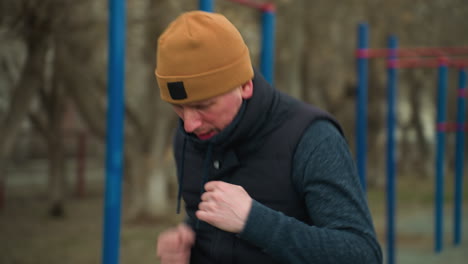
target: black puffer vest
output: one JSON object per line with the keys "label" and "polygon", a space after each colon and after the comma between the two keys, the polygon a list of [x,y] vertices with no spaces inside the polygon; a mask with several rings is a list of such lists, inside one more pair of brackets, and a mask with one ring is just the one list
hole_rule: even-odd
{"label": "black puffer vest", "polygon": [[249,264],[276,263],[274,259],[264,253],[259,248],[240,239],[235,234],[223,231],[199,220],[195,216],[203,189],[203,185],[208,181],[219,180],[242,186],[252,198],[262,204],[306,223],[310,222],[301,194],[297,192],[291,177],[293,155],[303,132],[316,119],[329,119],[339,127],[332,117],[323,111],[294,99],[270,87],[257,71],[253,80],[254,88],[253,97],[244,102],[238,115],[230,126],[210,140],[200,141],[193,135],[184,133],[181,123],[175,138],[175,156],[178,168],[180,192],[184,200],[189,223],[196,232],[196,241],[192,251],[191,264],[235,264]]}

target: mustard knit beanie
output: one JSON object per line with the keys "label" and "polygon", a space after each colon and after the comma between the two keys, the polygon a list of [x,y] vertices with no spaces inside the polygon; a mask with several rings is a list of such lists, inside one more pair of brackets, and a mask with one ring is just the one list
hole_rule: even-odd
{"label": "mustard knit beanie", "polygon": [[169,103],[182,104],[208,99],[226,93],[252,79],[254,75],[248,49],[239,32],[223,15],[199,11],[192,11],[183,14],[173,21],[158,39],[157,56],[157,63],[155,74],[159,85],[161,98]]}

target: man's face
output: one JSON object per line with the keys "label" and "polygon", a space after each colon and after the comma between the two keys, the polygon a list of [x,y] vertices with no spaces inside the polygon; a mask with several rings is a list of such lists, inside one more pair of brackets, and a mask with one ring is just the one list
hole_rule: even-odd
{"label": "man's face", "polygon": [[225,94],[201,101],[179,105],[173,104],[173,107],[178,116],[184,121],[184,128],[187,133],[194,133],[200,140],[206,140],[211,138],[220,132],[232,122],[239,110],[243,99],[251,98],[253,89],[251,80],[249,82]]}

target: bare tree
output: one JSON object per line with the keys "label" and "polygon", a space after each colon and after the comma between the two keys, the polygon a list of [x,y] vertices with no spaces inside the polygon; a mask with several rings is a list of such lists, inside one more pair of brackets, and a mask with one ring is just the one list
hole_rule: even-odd
{"label": "bare tree", "polygon": [[[136,74],[140,79],[134,80],[135,76],[126,76],[125,107],[125,143],[124,147],[125,167],[124,177],[125,183],[124,198],[128,203],[127,217],[132,218],[143,216],[161,216],[166,214],[166,210],[169,203],[169,188],[171,184],[168,177],[171,173],[172,162],[169,152],[171,143],[170,134],[175,125],[175,115],[168,112],[169,106],[161,102],[153,73],[154,69],[156,38],[159,30],[154,27],[163,28],[163,20],[159,19],[160,23],[153,23],[158,16],[150,13],[158,6],[156,10],[162,14],[164,10],[159,10],[160,5],[166,5],[166,12],[174,8],[169,1],[140,1],[129,6],[128,25],[127,60],[126,65],[127,69],[132,67],[133,72],[141,71],[145,74]],[[100,37],[107,31],[105,21],[82,14],[87,19],[67,21],[74,34],[60,34],[60,45],[57,49],[57,59],[63,82],[70,97],[77,107],[92,134],[104,141],[106,133],[105,118],[107,104],[105,72],[105,62],[97,60],[107,48],[105,38]],[[145,30],[137,30],[141,26]],[[169,18],[167,12],[165,16]]]}
{"label": "bare tree", "polygon": [[45,83],[39,87],[39,96],[40,106],[39,111],[31,112],[30,117],[34,126],[47,144],[48,160],[49,169],[48,176],[48,191],[50,202],[49,214],[53,217],[62,217],[65,213],[64,205],[66,190],[66,177],[64,147],[64,140],[65,136],[62,127],[66,100],[63,87],[57,75],[58,71],[53,67],[57,65],[54,54],[56,45],[51,45],[48,53],[52,61],[46,64],[45,69],[49,69],[46,79]]}
{"label": "bare tree", "polygon": [[13,148],[16,141],[16,136],[21,124],[26,118],[39,86],[44,83],[44,74],[43,70],[45,63],[47,47],[48,46],[50,29],[49,17],[46,11],[49,5],[49,1],[19,1],[13,2],[2,2],[3,12],[7,10],[11,13],[4,14],[2,23],[5,27],[10,28],[9,34],[19,37],[24,41],[27,53],[25,62],[18,81],[12,91],[12,96],[9,108],[1,121],[0,132],[0,182],[4,183],[7,171],[9,156]]}
{"label": "bare tree", "polygon": [[277,79],[280,80],[278,87],[285,90],[291,95],[297,98],[303,98],[306,92],[304,85],[304,78],[302,69],[305,64],[306,56],[303,55],[307,52],[306,43],[307,39],[306,30],[306,22],[305,17],[306,13],[306,1],[302,0],[297,0],[293,6],[282,9],[284,11],[280,13],[288,23],[277,23],[278,32],[288,32],[288,34],[278,34],[278,43],[284,44],[288,42],[288,45],[278,45],[278,57],[277,61],[278,69],[276,72]]}
{"label": "bare tree", "polygon": [[[105,122],[107,108],[105,58],[107,30],[105,16],[106,7],[93,13],[88,11],[100,2],[87,1],[81,2],[52,0],[42,1],[22,0],[9,5],[7,9],[18,11],[11,14],[8,26],[12,32],[23,38],[28,52],[22,73],[15,88],[9,110],[2,121],[0,145],[0,164],[5,164],[14,145],[14,138],[21,122],[25,120],[30,110],[31,102],[37,98],[40,102],[39,109],[30,115],[33,125],[46,142],[49,164],[49,191],[51,202],[50,212],[56,215],[62,215],[64,198],[66,194],[63,152],[64,147],[62,126],[64,105],[67,97],[72,99],[93,135],[105,142],[106,131]],[[140,38],[140,45],[130,44],[127,52],[142,55],[126,65],[136,66],[148,73],[126,90],[125,120],[125,176],[126,187],[125,196],[130,204],[128,212],[129,217],[165,215],[168,203],[171,167],[170,142],[170,132],[175,126],[175,115],[168,114],[169,106],[160,101],[154,77],[155,45],[156,38],[167,23],[153,23],[156,16],[171,10],[173,14],[178,14],[180,6],[168,1],[160,1],[156,3],[149,1],[140,1],[129,6],[129,19],[128,28],[131,41]],[[147,7],[157,11],[155,17]],[[172,19],[169,14],[165,13],[166,21]],[[47,61],[47,54],[53,55],[51,60]],[[144,89],[136,89],[143,84]],[[139,27],[145,30],[134,30]],[[4,172],[0,177],[6,177]]]}
{"label": "bare tree", "polygon": [[[48,0],[44,1],[23,0],[8,5],[8,10],[15,11],[10,13],[7,22],[11,32],[22,38],[27,48],[27,57],[18,83],[14,89],[9,111],[6,113],[1,130],[0,149],[0,164],[6,164],[0,167],[4,170],[0,177],[6,177],[6,166],[9,155],[14,147],[15,137],[21,123],[25,121],[28,113],[33,125],[43,138],[48,151],[48,191],[50,202],[49,214],[56,217],[62,216],[64,212],[63,204],[66,192],[65,183],[65,163],[63,150],[64,146],[64,136],[62,127],[65,99],[64,83],[61,77],[61,70],[57,54],[60,50],[60,36],[68,33],[70,23],[68,23],[70,13],[65,12],[71,1]],[[37,98],[40,103],[39,108],[32,111],[30,105]]]}

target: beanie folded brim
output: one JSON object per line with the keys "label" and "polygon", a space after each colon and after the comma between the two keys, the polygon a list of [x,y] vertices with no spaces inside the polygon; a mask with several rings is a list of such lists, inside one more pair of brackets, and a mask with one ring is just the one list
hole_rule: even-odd
{"label": "beanie folded brim", "polygon": [[[224,94],[245,83],[253,78],[254,74],[251,62],[248,48],[246,46],[243,53],[239,59],[228,65],[206,72],[192,75],[178,76],[166,76],[159,74],[157,68],[155,72],[160,90],[160,95],[163,100],[173,104],[183,104],[205,100],[214,97]],[[185,98],[174,98],[174,95],[170,92],[171,83],[180,83],[185,92]],[[216,90],[212,88],[216,86]]]}

